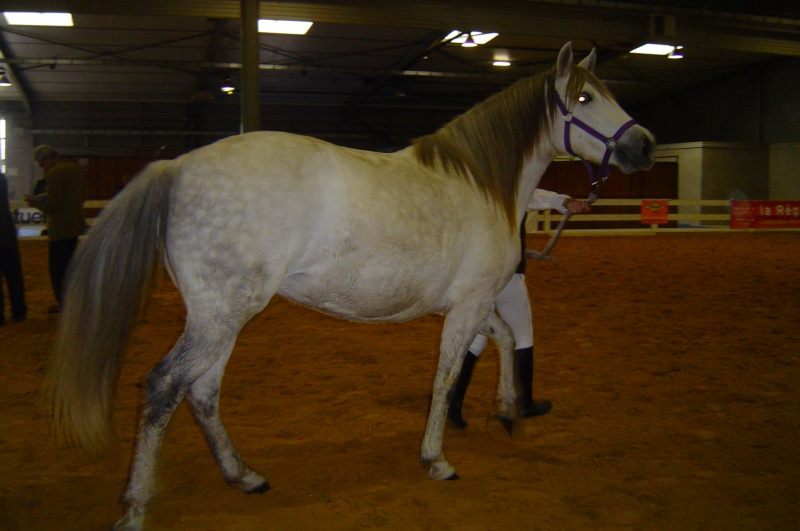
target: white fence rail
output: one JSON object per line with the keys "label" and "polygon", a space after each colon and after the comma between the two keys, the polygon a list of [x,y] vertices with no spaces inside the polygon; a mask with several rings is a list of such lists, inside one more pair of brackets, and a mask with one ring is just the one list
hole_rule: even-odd
{"label": "white fence rail", "polygon": [[[669,214],[668,221],[677,222],[677,226],[642,223],[641,212],[633,213],[590,213],[571,216],[564,230],[563,234],[584,235],[632,234],[651,234],[661,232],[700,231],[723,231],[730,230],[730,202],[726,200],[688,200],[674,199],[667,202],[670,207],[678,207],[678,212]],[[564,216],[554,211],[544,212],[529,212],[526,224],[526,228],[529,233],[552,233]],[[599,199],[594,204],[597,211],[602,211],[602,207],[641,207],[643,199]],[[610,228],[586,228],[586,224],[597,222],[638,222],[642,227]],[[704,213],[704,210],[713,210],[715,213]]]}
{"label": "white fence rail", "polygon": [[[672,225],[644,224],[640,227],[614,228],[587,228],[587,224],[596,224],[600,222],[615,222],[642,223],[641,213],[602,213],[602,207],[640,207],[643,199],[599,199],[594,205],[599,212],[572,216],[566,226],[563,234],[580,235],[640,234],[689,231],[730,231],[730,202],[726,200],[668,200],[669,207],[677,207],[678,212],[667,215]],[[528,233],[552,233],[563,216],[555,211],[529,212],[526,226]],[[43,239],[41,232],[46,226],[43,222],[39,224],[18,223],[21,229],[20,236],[26,239]],[[15,201],[10,204],[12,212],[18,211],[24,213],[16,215],[22,220],[30,219],[32,210],[23,202]],[[84,208],[95,210],[104,208],[108,201],[104,200],[91,200],[84,203]],[[87,221],[91,223],[95,220],[91,218]],[[714,213],[706,213],[709,209]]]}

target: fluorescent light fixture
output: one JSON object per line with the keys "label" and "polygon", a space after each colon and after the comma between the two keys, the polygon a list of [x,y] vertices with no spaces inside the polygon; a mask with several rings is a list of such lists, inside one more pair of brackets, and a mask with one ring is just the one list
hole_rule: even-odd
{"label": "fluorescent light fixture", "polygon": [[6,73],[2,73],[1,75],[0,73],[0,87],[6,87],[11,86],[11,83],[9,78]]}
{"label": "fluorescent light fixture", "polygon": [[506,67],[511,66],[511,62],[507,60],[496,60],[493,62],[493,66],[500,67]]}
{"label": "fluorescent light fixture", "polygon": [[305,35],[313,24],[313,22],[303,21],[276,20],[266,19],[259,19],[258,24],[258,31],[261,33],[273,33],[299,35]]}
{"label": "fluorescent light fixture", "polygon": [[669,55],[675,50],[675,46],[662,44],[648,43],[641,46],[630,51],[630,53],[638,54],[657,55]]}
{"label": "fluorescent light fixture", "polygon": [[682,53],[683,46],[676,46],[674,51],[672,52],[668,55],[668,59],[681,59],[684,57]]}
{"label": "fluorescent light fixture", "polygon": [[476,31],[466,32],[458,30],[453,30],[450,34],[445,37],[444,41],[456,44],[465,45],[470,38],[476,45],[482,45],[487,43],[499,35],[498,33],[484,33]]}
{"label": "fluorescent light fixture", "polygon": [[74,26],[71,13],[53,12],[4,12],[6,22],[10,25],[45,26]]}

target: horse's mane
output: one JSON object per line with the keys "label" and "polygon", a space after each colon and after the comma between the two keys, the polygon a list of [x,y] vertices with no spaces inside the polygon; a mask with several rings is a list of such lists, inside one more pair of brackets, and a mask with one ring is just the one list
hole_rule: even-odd
{"label": "horse's mane", "polygon": [[[472,180],[485,195],[499,206],[506,215],[511,229],[516,227],[516,196],[522,167],[556,115],[555,91],[550,88],[555,86],[556,67],[547,71],[520,80],[459,116],[432,134],[416,139],[413,145],[415,155],[422,164],[432,168],[438,165],[447,173]],[[607,97],[612,97],[598,79],[585,69],[573,65],[566,90],[567,105],[571,105],[587,82],[595,86]]]}

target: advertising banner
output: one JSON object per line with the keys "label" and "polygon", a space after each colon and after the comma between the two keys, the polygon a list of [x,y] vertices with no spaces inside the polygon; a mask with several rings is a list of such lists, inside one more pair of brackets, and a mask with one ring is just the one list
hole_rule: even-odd
{"label": "advertising banner", "polygon": [[730,211],[731,218],[730,223],[731,229],[777,229],[800,228],[800,201],[748,201],[732,200]]}
{"label": "advertising banner", "polygon": [[643,224],[668,224],[669,208],[669,200],[643,200],[641,206],[641,220]]}
{"label": "advertising banner", "polygon": [[43,230],[47,228],[47,220],[46,215],[37,209],[18,205],[26,205],[22,202],[11,202],[11,213],[18,230],[19,237],[39,236]]}

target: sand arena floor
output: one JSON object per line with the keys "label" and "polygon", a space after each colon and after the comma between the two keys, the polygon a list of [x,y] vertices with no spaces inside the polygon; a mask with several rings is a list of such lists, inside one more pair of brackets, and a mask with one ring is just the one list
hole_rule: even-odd
{"label": "sand arena floor", "polygon": [[[444,448],[461,481],[431,482],[418,458],[436,363],[442,318],[436,315],[405,324],[366,325],[343,322],[277,299],[243,330],[227,369],[222,392],[222,416],[243,457],[270,480],[272,490],[261,496],[248,496],[225,484],[185,404],[174,415],[164,442],[157,491],[146,520],[150,530],[513,529],[794,530],[800,517],[800,233],[690,234],[649,237],[564,237],[555,250],[556,264],[529,262],[527,273],[536,330],[536,395],[555,402],[548,416],[519,422],[511,438],[485,422],[492,409],[497,376],[497,355],[488,349],[477,366],[463,411],[471,426],[463,433],[447,428]],[[30,319],[0,328],[0,530],[105,530],[123,514],[118,499],[124,489],[146,371],[166,353],[183,329],[184,310],[178,293],[162,273],[129,348],[115,406],[119,445],[114,455],[96,462],[53,440],[37,403],[44,359],[58,321],[44,312],[52,303],[46,264],[47,242],[21,242]],[[530,247],[543,247],[546,238],[529,236]]]}

